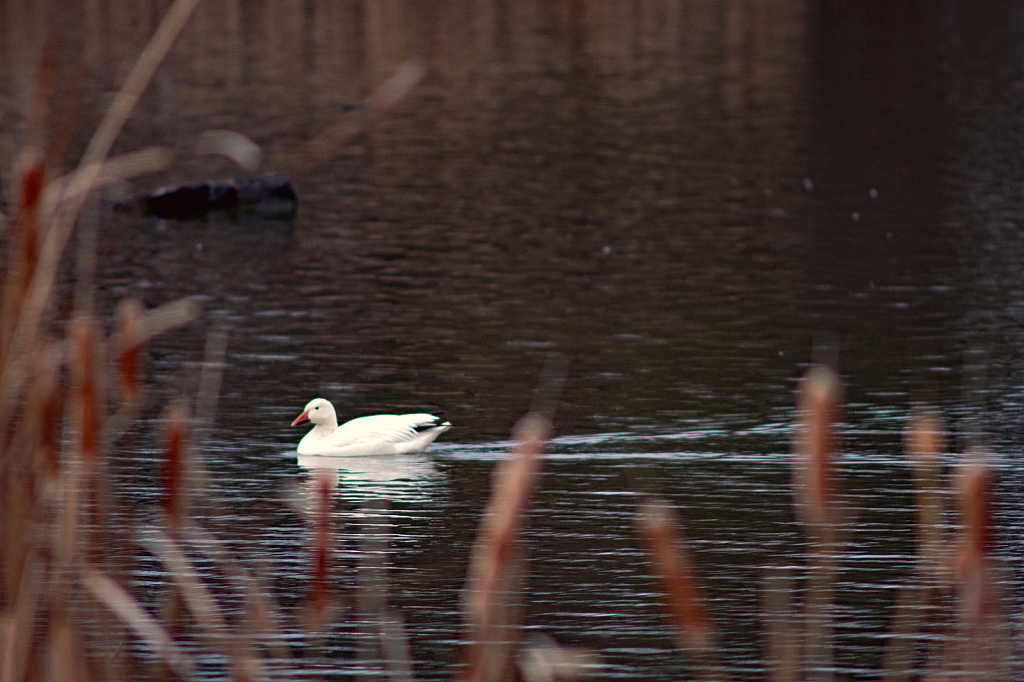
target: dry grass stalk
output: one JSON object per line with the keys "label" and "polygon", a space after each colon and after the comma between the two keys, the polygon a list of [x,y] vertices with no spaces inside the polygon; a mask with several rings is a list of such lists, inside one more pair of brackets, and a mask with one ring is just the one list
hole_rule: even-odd
{"label": "dry grass stalk", "polygon": [[275,157],[288,160],[281,163],[288,167],[298,167],[309,168],[327,161],[345,142],[364,131],[375,121],[405,98],[426,74],[426,67],[420,59],[410,59],[405,62],[387,79],[376,88],[367,98],[362,109],[352,113],[338,123],[326,129],[299,149],[293,150],[283,149],[276,152]]}
{"label": "dry grass stalk", "polygon": [[195,666],[191,657],[177,646],[162,625],[145,610],[132,596],[113,580],[94,569],[87,569],[83,577],[84,586],[98,601],[109,609],[157,654],[161,657],[178,676],[186,679],[192,676]]}
{"label": "dry grass stalk", "polygon": [[94,467],[99,453],[101,440],[101,419],[100,412],[104,404],[104,391],[102,369],[104,361],[103,352],[102,332],[96,320],[89,316],[79,316],[73,323],[71,332],[72,352],[72,410],[78,457],[88,473]]}
{"label": "dry grass stalk", "polygon": [[84,669],[86,662],[82,654],[84,647],[71,624],[61,621],[53,624],[45,646],[46,658],[44,665],[44,679],[54,682],[75,682],[78,678],[78,672]]}
{"label": "dry grass stalk", "polygon": [[0,682],[15,682],[25,679],[32,648],[32,627],[35,620],[43,588],[42,563],[38,551],[27,551],[21,566],[19,585],[15,594],[13,607],[5,618],[6,623],[0,667]]}
{"label": "dry grass stalk", "polygon": [[884,682],[905,682],[920,674],[918,660],[924,651],[924,658],[935,664],[940,658],[941,648],[923,638],[925,629],[937,629],[945,636],[950,635],[949,583],[943,496],[942,456],[945,434],[941,418],[936,411],[918,408],[913,411],[904,435],[904,445],[911,462],[916,514],[917,566],[907,585],[903,586],[899,593],[884,655],[882,673]]}
{"label": "dry grass stalk", "polygon": [[263,152],[259,145],[246,136],[231,130],[218,129],[205,131],[199,137],[197,144],[197,152],[201,154],[217,154],[227,157],[240,167],[248,171],[254,171],[259,165]]}
{"label": "dry grass stalk", "polygon": [[994,556],[992,506],[994,473],[981,453],[973,452],[966,456],[957,475],[956,490],[961,516],[961,532],[954,568],[955,591],[957,598],[957,629],[955,633],[956,651],[951,668],[966,680],[1010,680],[1015,677],[1011,664],[1014,647],[1002,592],[1001,570]]}
{"label": "dry grass stalk", "polygon": [[114,157],[85,168],[80,168],[48,184],[43,195],[42,206],[42,215],[47,219],[52,219],[55,215],[60,203],[88,195],[91,191],[140,175],[157,172],[169,168],[173,159],[173,154],[169,149],[162,147],[149,147]]}
{"label": "dry grass stalk", "polygon": [[412,658],[404,622],[397,612],[392,609],[388,609],[379,616],[379,636],[382,649],[382,656],[390,679],[394,682],[410,682],[414,681]]}
{"label": "dry grass stalk", "polygon": [[144,313],[142,304],[135,298],[121,300],[116,309],[116,329],[112,345],[115,354],[119,393],[123,402],[130,406],[137,406],[141,397],[141,388],[139,378],[143,337],[142,320]]}
{"label": "dry grass stalk", "polygon": [[260,678],[261,669],[248,638],[236,635],[229,627],[221,609],[198,573],[179,546],[170,536],[159,529],[151,527],[143,530],[141,541],[165,566],[167,573],[177,586],[184,602],[211,649],[220,652],[231,661],[231,679],[241,682]]}
{"label": "dry grass stalk", "polygon": [[463,617],[466,630],[463,663],[459,676],[465,682],[498,682],[510,679],[513,674],[512,655],[519,641],[522,615],[522,592],[525,586],[526,554],[521,535],[526,521],[525,517],[539,474],[543,445],[550,433],[551,422],[538,414],[528,414],[519,421],[512,432],[517,444],[514,457],[499,463],[493,475],[491,496],[484,513],[472,551],[463,594]]}
{"label": "dry grass stalk", "polygon": [[163,433],[164,458],[161,478],[163,491],[162,504],[164,508],[166,523],[174,534],[180,526],[188,513],[188,479],[187,481],[189,422],[187,409],[181,402],[168,407],[165,411]]}
{"label": "dry grass stalk", "polygon": [[917,526],[919,570],[923,579],[938,580],[946,560],[946,534],[942,454],[944,449],[945,431],[941,418],[935,411],[919,408],[912,413],[905,436],[905,448],[911,459]]}
{"label": "dry grass stalk", "polygon": [[143,332],[140,342],[145,342],[153,337],[173,328],[190,322],[198,317],[200,310],[198,303],[194,299],[187,297],[183,297],[167,303],[146,312],[143,317],[141,325]]}
{"label": "dry grass stalk", "polygon": [[286,659],[292,657],[289,649],[283,645],[283,619],[264,579],[257,573],[251,572],[230,553],[219,538],[192,520],[187,521],[178,531],[190,547],[216,562],[220,571],[230,582],[236,594],[244,596],[243,618],[239,628],[241,641],[253,643],[252,651],[256,642],[262,642],[275,658]]}
{"label": "dry grass stalk", "polygon": [[798,421],[795,440],[794,487],[796,512],[804,527],[808,546],[808,572],[804,602],[802,667],[808,680],[830,681],[834,675],[832,647],[832,614],[839,527],[844,512],[838,497],[839,490],[834,461],[837,439],[834,428],[842,405],[842,387],[835,371],[823,366],[818,366],[811,369],[802,380],[798,397]]}
{"label": "dry grass stalk", "polygon": [[660,579],[675,629],[677,645],[691,657],[700,679],[713,680],[725,678],[717,657],[714,644],[714,629],[706,611],[694,563],[685,545],[678,516],[665,499],[654,498],[643,502],[638,513],[638,524],[656,573]]}

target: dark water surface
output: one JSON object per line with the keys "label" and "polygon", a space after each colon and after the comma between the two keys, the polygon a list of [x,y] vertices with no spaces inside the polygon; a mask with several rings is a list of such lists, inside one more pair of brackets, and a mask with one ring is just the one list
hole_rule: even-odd
{"label": "dark water surface", "polygon": [[[1000,551],[1020,556],[1021,478],[1015,467],[1021,443],[1024,174],[1023,10],[1018,4],[945,2],[927,7],[772,0],[741,2],[250,2],[203,3],[117,144],[121,152],[155,143],[174,147],[181,159],[168,174],[141,179],[136,188],[240,175],[225,161],[191,156],[198,133],[223,126],[253,137],[266,151],[261,171],[290,173],[300,200],[295,224],[138,221],[114,215],[101,231],[97,302],[108,320],[117,299],[132,294],[153,305],[191,294],[204,304],[203,320],[153,343],[146,368],[151,387],[141,427],[113,457],[118,493],[129,510],[144,510],[159,497],[155,421],[168,399],[194,392],[207,331],[222,327],[228,334],[227,360],[214,429],[203,447],[217,494],[202,518],[243,558],[265,560],[286,605],[304,596],[308,565],[303,524],[282,500],[286,490],[311,483],[293,450],[302,433],[288,424],[311,397],[327,397],[343,416],[442,408],[455,426],[425,455],[347,461],[337,473],[338,584],[353,585],[362,501],[389,501],[391,598],[408,622],[418,680],[450,679],[457,656],[459,591],[492,468],[516,419],[528,409],[546,355],[557,350],[571,359],[541,486],[530,516],[531,569],[527,625],[602,654],[608,678],[670,680],[689,674],[672,638],[634,523],[636,504],[647,493],[661,493],[678,506],[704,580],[727,666],[736,679],[764,679],[759,584],[766,566],[803,566],[803,536],[791,510],[790,443],[796,381],[810,364],[815,343],[835,346],[849,401],[842,420],[842,473],[856,521],[849,531],[837,589],[836,664],[842,679],[875,679],[897,586],[913,565],[911,486],[900,437],[910,405],[940,406],[954,427],[953,449],[967,445],[966,430],[980,430],[1000,471],[997,504]],[[118,73],[156,23],[150,2],[115,11],[92,2],[71,10],[67,50],[80,50],[85,76],[81,108],[90,128]],[[409,97],[365,132],[327,150],[309,142],[343,118],[409,54],[424,58],[429,73]],[[7,1],[3,22],[3,173],[24,130],[20,107],[37,35],[18,27],[31,12]],[[324,672],[353,672],[353,626],[341,625],[337,643],[318,664]],[[157,579],[150,567],[138,574],[141,587]]]}

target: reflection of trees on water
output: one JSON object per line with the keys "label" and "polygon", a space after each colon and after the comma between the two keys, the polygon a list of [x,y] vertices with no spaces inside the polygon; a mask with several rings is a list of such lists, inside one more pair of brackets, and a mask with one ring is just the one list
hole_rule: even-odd
{"label": "reflection of trees on water", "polygon": [[[633,103],[677,91],[704,120],[741,117],[758,110],[766,122],[787,115],[800,88],[803,5],[791,0],[722,3],[669,1],[636,3],[602,2],[543,3],[479,0],[428,5],[389,0],[351,2],[278,0],[247,4],[237,0],[201,2],[165,66],[155,96],[176,109],[186,103],[189,116],[223,115],[226,109],[286,117],[278,132],[311,134],[323,118],[338,114],[329,107],[355,104],[410,56],[422,56],[446,89],[447,106],[458,108],[463,118],[488,118],[485,111],[516,95],[515,80],[542,78],[551,94],[597,98],[608,97]],[[106,90],[126,63],[138,53],[159,18],[151,1],[113,3],[85,0],[47,10],[45,4],[4,1],[5,87],[20,98],[28,92],[48,26],[60,25],[67,34],[65,51],[82,57],[80,66]],[[307,125],[295,126],[295,115]],[[574,87],[582,77],[585,88]]]}

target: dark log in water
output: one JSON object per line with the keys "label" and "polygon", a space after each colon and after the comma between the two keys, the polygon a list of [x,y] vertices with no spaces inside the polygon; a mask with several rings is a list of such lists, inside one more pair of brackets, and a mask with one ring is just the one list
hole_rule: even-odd
{"label": "dark log in water", "polygon": [[273,174],[254,178],[240,178],[224,181],[165,187],[149,193],[139,195],[114,206],[117,211],[129,214],[149,216],[184,221],[201,219],[214,212],[226,213],[236,218],[242,214],[256,214],[263,217],[285,220],[294,219],[297,209],[297,196],[289,178],[283,174]]}

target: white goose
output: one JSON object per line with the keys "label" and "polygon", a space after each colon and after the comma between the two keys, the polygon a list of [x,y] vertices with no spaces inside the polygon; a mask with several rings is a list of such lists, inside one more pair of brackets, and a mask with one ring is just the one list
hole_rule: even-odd
{"label": "white goose", "polygon": [[301,414],[292,423],[292,427],[312,422],[315,426],[301,440],[297,447],[298,455],[351,456],[382,455],[421,452],[441,434],[451,428],[451,424],[434,414],[422,413],[399,415],[379,415],[356,418],[339,426],[334,406],[327,399],[317,398],[308,403]]}

